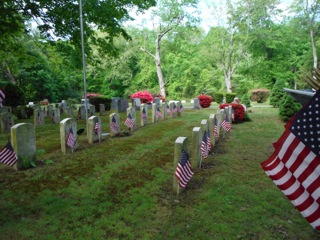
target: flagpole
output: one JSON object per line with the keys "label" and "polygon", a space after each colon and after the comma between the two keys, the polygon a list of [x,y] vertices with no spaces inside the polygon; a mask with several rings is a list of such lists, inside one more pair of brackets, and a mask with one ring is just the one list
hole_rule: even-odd
{"label": "flagpole", "polygon": [[87,98],[86,81],[86,68],[85,55],[84,38],[83,21],[82,3],[82,0],[79,0],[79,4],[80,20],[81,39],[82,56],[83,72],[83,74],[84,89],[85,101],[85,111],[86,125],[87,139],[88,137],[88,111]]}

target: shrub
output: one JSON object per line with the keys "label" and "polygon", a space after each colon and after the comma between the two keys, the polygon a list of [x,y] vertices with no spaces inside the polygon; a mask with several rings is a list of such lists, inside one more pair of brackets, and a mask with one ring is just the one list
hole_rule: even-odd
{"label": "shrub", "polygon": [[211,96],[205,95],[200,95],[196,97],[199,99],[201,107],[203,108],[207,108],[210,107],[211,103],[213,99]]}
{"label": "shrub", "polygon": [[137,92],[131,95],[130,97],[131,99],[136,98],[140,98],[142,104],[143,103],[151,103],[153,102],[153,98],[150,92],[146,91],[141,91]]}
{"label": "shrub", "polygon": [[223,100],[224,94],[222,93],[218,93],[218,92],[214,94],[214,96],[215,102],[219,104],[223,102]]}
{"label": "shrub", "polygon": [[111,99],[109,99],[106,97],[100,96],[96,96],[98,97],[92,97],[89,99],[89,103],[95,106],[95,110],[98,112],[99,110],[99,106],[100,104],[104,104],[105,106],[105,110],[108,111],[111,109]]}
{"label": "shrub", "polygon": [[279,107],[282,99],[285,94],[284,90],[283,89],[285,86],[285,84],[283,80],[278,79],[275,83],[272,89],[272,91],[270,97],[270,104],[274,107]]}
{"label": "shrub", "polygon": [[295,101],[289,94],[285,94],[282,99],[280,103],[279,110],[280,119],[285,122],[287,121],[301,108],[301,104]]}
{"label": "shrub", "polygon": [[236,94],[234,93],[226,93],[225,97],[226,95],[226,102],[228,103],[232,103],[234,99],[236,96]]}
{"label": "shrub", "polygon": [[240,123],[244,121],[245,119],[245,111],[244,107],[240,104],[232,103],[233,104],[229,104],[225,103],[227,104],[220,104],[219,107],[221,109],[225,109],[225,107],[227,107],[231,105],[234,112],[234,118],[232,122],[235,123]]}
{"label": "shrub", "polygon": [[251,90],[251,100],[260,103],[266,102],[269,96],[270,92],[268,89],[254,89],[256,90]]}
{"label": "shrub", "polygon": [[249,98],[248,94],[246,94],[241,97],[241,101],[246,107],[250,107],[251,106],[250,97]]}
{"label": "shrub", "polygon": [[3,102],[3,105],[6,106],[10,106],[13,108],[14,108],[20,105],[24,105],[25,103],[25,96],[23,91],[20,87],[16,85],[11,83],[7,83],[6,85],[1,87],[3,90],[5,94],[5,98]]}
{"label": "shrub", "polygon": [[[101,94],[93,93],[88,93],[90,94],[86,94],[88,100],[89,99],[97,97],[101,97],[102,95]],[[85,99],[85,96],[83,96],[82,99]]]}

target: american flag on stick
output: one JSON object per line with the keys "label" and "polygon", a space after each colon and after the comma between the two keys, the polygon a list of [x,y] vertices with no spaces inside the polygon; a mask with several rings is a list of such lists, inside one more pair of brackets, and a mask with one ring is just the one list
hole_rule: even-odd
{"label": "american flag on stick", "polygon": [[226,115],[224,120],[222,121],[221,126],[225,131],[229,132],[231,129],[231,125],[229,121],[228,116]]}
{"label": "american flag on stick", "polygon": [[219,138],[218,123],[217,118],[215,118],[214,121],[214,136],[215,138]]}
{"label": "american flag on stick", "polygon": [[173,101],[172,113],[173,113],[177,112],[177,108],[175,103]]}
{"label": "american flag on stick", "polygon": [[319,176],[320,163],[320,91],[318,90],[309,103],[302,108],[287,124],[284,132],[277,142],[274,144],[275,150],[273,154],[268,159],[261,163],[263,169],[266,173],[300,212],[303,216],[311,225],[315,229],[320,230],[320,174]]}
{"label": "american flag on stick", "polygon": [[193,175],[194,174],[191,168],[191,164],[190,163],[188,154],[183,150],[182,151],[175,173],[175,175],[178,180],[179,185],[181,188],[185,188],[187,184]]}
{"label": "american flag on stick", "polygon": [[110,126],[110,127],[114,134],[117,134],[119,131],[119,126],[115,118],[115,115],[112,116],[112,120]]}
{"label": "american flag on stick", "polygon": [[168,104],[166,104],[166,112],[171,115],[172,114],[170,108]]}
{"label": "american flag on stick", "polygon": [[207,134],[207,148],[209,152],[211,149],[211,142],[210,131],[208,131]]}
{"label": "american flag on stick", "polygon": [[232,113],[231,116],[233,122],[235,118],[234,109],[232,109]]}
{"label": "american flag on stick", "polygon": [[203,135],[203,136],[200,148],[201,150],[202,155],[203,159],[206,159],[208,157],[207,146],[207,132],[205,131]]}
{"label": "american flag on stick", "polygon": [[95,124],[94,129],[95,134],[98,134],[100,129],[100,125],[98,120]]}
{"label": "american flag on stick", "polygon": [[144,107],[141,114],[141,119],[144,121],[148,120],[147,119],[147,115]]}
{"label": "american flag on stick", "polygon": [[67,145],[71,148],[73,148],[75,144],[76,140],[76,137],[74,133],[73,134],[73,130],[71,126],[69,132],[67,139]]}
{"label": "american flag on stick", "polygon": [[128,113],[127,117],[124,123],[127,127],[132,128],[134,127],[134,122],[130,113]]}
{"label": "american flag on stick", "polygon": [[18,159],[10,142],[10,140],[0,152],[0,162],[1,162],[7,165],[12,167],[17,161],[17,159]]}
{"label": "american flag on stick", "polygon": [[184,110],[184,108],[182,104],[180,104],[178,112],[179,111],[181,114]]}
{"label": "american flag on stick", "polygon": [[157,107],[156,110],[156,115],[158,119],[162,119],[163,115],[162,117],[162,113],[159,107]]}

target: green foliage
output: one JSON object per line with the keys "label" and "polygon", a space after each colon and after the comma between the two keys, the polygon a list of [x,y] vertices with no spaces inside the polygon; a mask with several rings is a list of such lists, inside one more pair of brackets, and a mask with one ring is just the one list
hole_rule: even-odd
{"label": "green foliage", "polygon": [[285,83],[282,79],[278,79],[275,83],[272,89],[272,91],[270,97],[270,105],[272,105],[274,107],[279,107],[280,105],[280,103],[283,97],[286,93],[284,91]]}
{"label": "green foliage", "polygon": [[19,166],[19,168],[21,168],[25,170],[30,169],[28,168],[33,168],[37,166],[35,161],[36,160],[28,157],[22,158],[20,156],[19,160],[20,158],[21,164],[23,166]]}
{"label": "green foliage", "polygon": [[91,102],[89,103],[95,106],[95,109],[98,113],[99,109],[99,105],[101,104],[104,104],[105,106],[105,110],[108,111],[111,109],[111,99],[108,98],[103,96],[99,96],[101,97],[94,97],[90,98],[89,102]]}
{"label": "green foliage", "polygon": [[244,94],[241,98],[240,100],[242,104],[243,104],[247,107],[251,107],[251,103],[250,98],[248,94]]}
{"label": "green foliage", "polygon": [[226,99],[226,103],[232,103],[237,94],[235,93],[226,93],[225,95]]}
{"label": "green foliage", "polygon": [[251,100],[254,101],[259,102],[257,103],[262,103],[266,102],[269,96],[270,92],[268,89],[255,89],[250,91],[251,93]]}
{"label": "green foliage", "polygon": [[71,98],[68,98],[67,101],[67,105],[71,107],[75,107],[75,105],[79,103],[79,100]]}
{"label": "green foliage", "polygon": [[5,94],[6,96],[4,102],[2,103],[6,106],[10,106],[14,108],[20,105],[26,104],[25,103],[25,95],[21,88],[20,87],[16,85],[11,83],[7,83],[6,85],[0,87],[5,91]]}
{"label": "green foliage", "polygon": [[279,110],[279,115],[281,120],[285,122],[289,120],[297,111],[301,109],[301,104],[295,101],[289,94],[285,94],[282,99],[280,103]]}
{"label": "green foliage", "polygon": [[221,104],[223,102],[224,94],[219,92],[217,92],[213,95],[215,96],[213,97],[215,102],[219,104]]}

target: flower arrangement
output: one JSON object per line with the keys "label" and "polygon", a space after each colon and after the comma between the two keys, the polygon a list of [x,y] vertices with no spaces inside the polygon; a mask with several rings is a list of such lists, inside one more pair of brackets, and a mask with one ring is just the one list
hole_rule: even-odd
{"label": "flower arrangement", "polygon": [[149,93],[151,92],[145,91],[140,91],[138,92],[137,92],[131,95],[130,97],[131,99],[136,98],[140,98],[142,103],[151,103],[153,102],[153,98],[151,94]]}
{"label": "flower arrangement", "polygon": [[206,108],[210,107],[211,103],[213,100],[214,99],[210,96],[206,95],[200,95],[196,97],[199,99],[201,107],[204,108]]}
{"label": "flower arrangement", "polygon": [[231,104],[220,104],[219,108],[221,109],[225,109],[225,107],[227,107],[231,105],[234,112],[234,118],[233,123],[240,123],[244,121],[245,119],[245,109],[242,104],[233,103]]}

